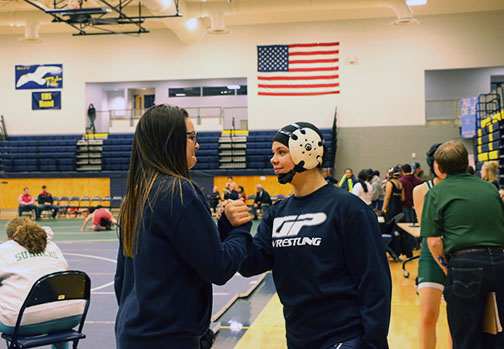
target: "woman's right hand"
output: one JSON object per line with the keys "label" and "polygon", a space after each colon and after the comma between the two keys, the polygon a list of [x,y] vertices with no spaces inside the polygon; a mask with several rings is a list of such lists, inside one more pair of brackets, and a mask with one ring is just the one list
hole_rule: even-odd
{"label": "woman's right hand", "polygon": [[224,211],[226,216],[231,224],[236,227],[244,224],[249,222],[252,218],[248,211],[248,206],[241,200],[237,200],[233,201],[229,199],[224,207]]}

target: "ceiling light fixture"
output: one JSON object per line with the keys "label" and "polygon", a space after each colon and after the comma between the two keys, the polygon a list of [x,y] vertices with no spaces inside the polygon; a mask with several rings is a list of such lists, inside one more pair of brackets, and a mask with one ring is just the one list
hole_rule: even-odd
{"label": "ceiling light fixture", "polygon": [[425,5],[427,4],[427,0],[407,0],[406,3],[409,6],[418,6]]}

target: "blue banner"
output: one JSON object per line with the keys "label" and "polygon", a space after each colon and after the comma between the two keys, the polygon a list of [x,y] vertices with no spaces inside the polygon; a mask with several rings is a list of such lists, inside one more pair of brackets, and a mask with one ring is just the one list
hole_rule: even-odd
{"label": "blue banner", "polygon": [[26,66],[20,65],[15,65],[15,89],[47,89],[49,88],[58,89],[63,88],[62,64],[52,64],[48,65],[30,65]]}
{"label": "blue banner", "polygon": [[461,127],[461,138],[473,138],[476,134],[476,107],[477,97],[471,97],[469,98],[462,98],[460,101],[460,114],[462,126]]}
{"label": "blue banner", "polygon": [[47,91],[45,92],[32,92],[32,110],[60,109],[61,109],[61,91]]}

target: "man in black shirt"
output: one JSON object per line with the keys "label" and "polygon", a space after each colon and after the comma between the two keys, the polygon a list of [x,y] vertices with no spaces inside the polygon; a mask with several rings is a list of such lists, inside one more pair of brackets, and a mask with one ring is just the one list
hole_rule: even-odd
{"label": "man in black shirt", "polygon": [[47,190],[46,185],[42,186],[42,193],[40,193],[37,199],[39,205],[37,207],[37,216],[40,217],[40,213],[45,210],[53,210],[52,218],[55,219],[57,215],[59,210],[59,206],[53,204],[53,199],[51,194],[47,192]]}

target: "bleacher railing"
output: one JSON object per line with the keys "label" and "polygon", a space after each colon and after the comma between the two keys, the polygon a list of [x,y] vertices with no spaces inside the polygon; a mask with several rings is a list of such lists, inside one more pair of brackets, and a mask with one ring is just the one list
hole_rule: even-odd
{"label": "bleacher railing", "polygon": [[2,140],[2,141],[7,139],[7,133],[5,125],[4,116],[2,115],[0,115],[0,140]]}

